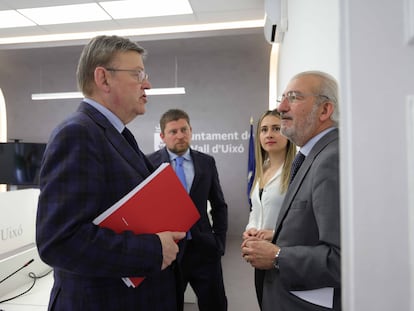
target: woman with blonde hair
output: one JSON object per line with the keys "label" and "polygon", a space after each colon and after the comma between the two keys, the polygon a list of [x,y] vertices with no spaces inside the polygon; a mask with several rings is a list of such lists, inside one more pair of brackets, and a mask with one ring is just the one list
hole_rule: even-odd
{"label": "woman with blonde hair", "polygon": [[[277,110],[269,110],[264,113],[259,120],[256,131],[255,150],[255,177],[250,195],[252,206],[245,232],[243,234],[243,239],[252,236],[271,241],[272,240],[276,223],[283,200],[289,184],[290,171],[293,160],[296,154],[296,146],[280,133],[280,128],[281,118]],[[261,306],[262,285],[263,271],[255,269],[255,278],[256,292],[259,304]]]}

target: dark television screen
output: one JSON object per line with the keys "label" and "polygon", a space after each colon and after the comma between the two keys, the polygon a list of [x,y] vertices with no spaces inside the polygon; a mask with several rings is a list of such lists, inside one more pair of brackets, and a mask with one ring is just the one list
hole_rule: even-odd
{"label": "dark television screen", "polygon": [[20,143],[0,143],[0,184],[19,185],[38,185],[39,181],[39,173],[41,162],[46,145],[42,143]]}

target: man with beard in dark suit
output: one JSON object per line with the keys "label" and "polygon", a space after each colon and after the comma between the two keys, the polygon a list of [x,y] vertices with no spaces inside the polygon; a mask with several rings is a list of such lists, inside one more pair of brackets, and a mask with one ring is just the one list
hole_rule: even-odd
{"label": "man with beard in dark suit", "polygon": [[[189,116],[186,112],[178,109],[171,109],[164,113],[160,120],[161,131],[160,135],[167,147],[147,156],[154,166],[158,166],[164,162],[171,163],[177,174],[180,178],[179,165],[183,170],[183,184],[192,199],[200,214],[200,219],[187,234],[187,237],[180,242],[180,251],[177,261],[182,273],[182,296],[189,282],[196,295],[200,311],[227,311],[227,300],[224,287],[221,262],[221,257],[224,255],[228,222],[227,205],[224,199],[214,158],[209,155],[199,152],[190,148],[192,133]],[[208,201],[211,206],[211,224],[209,219]]]}

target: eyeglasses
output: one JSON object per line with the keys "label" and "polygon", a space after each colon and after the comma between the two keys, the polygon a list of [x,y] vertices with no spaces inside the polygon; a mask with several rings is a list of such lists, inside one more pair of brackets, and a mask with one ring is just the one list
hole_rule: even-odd
{"label": "eyeglasses", "polygon": [[145,80],[148,80],[149,76],[148,75],[145,71],[141,70],[125,69],[107,68],[105,68],[106,70],[114,72],[119,72],[117,71],[124,72],[130,72],[136,78],[139,83],[141,83]]}
{"label": "eyeglasses", "polygon": [[327,96],[322,94],[304,94],[299,92],[293,91],[292,91],[285,94],[280,98],[276,101],[279,103],[283,102],[286,98],[289,104],[290,104],[294,102],[301,101],[305,99],[305,97],[313,96],[314,97],[322,97],[328,99],[326,100],[330,100],[331,99]]}

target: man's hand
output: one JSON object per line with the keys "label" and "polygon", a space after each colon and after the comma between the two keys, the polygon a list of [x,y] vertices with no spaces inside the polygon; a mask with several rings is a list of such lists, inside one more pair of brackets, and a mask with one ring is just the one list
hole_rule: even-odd
{"label": "man's hand", "polygon": [[245,240],[249,238],[250,237],[255,237],[258,231],[256,228],[251,228],[247,230],[243,233],[242,237],[244,241]]}
{"label": "man's hand", "polygon": [[251,228],[243,232],[242,239],[245,240],[251,237],[257,237],[257,238],[266,240],[270,241],[273,239],[274,231],[274,230],[265,229],[259,230],[258,230],[255,228]]}
{"label": "man's hand", "polygon": [[163,261],[161,269],[163,270],[169,266],[176,258],[179,248],[176,242],[184,238],[186,233],[184,232],[171,232],[168,231],[164,232],[156,233],[159,237],[162,245]]}
{"label": "man's hand", "polygon": [[255,268],[265,270],[272,269],[276,253],[279,249],[279,247],[271,242],[254,237],[252,237],[243,241],[241,248],[243,258]]}
{"label": "man's hand", "polygon": [[274,233],[274,230],[264,229],[257,231],[256,236],[257,237],[261,239],[268,240],[268,241],[272,241]]}

